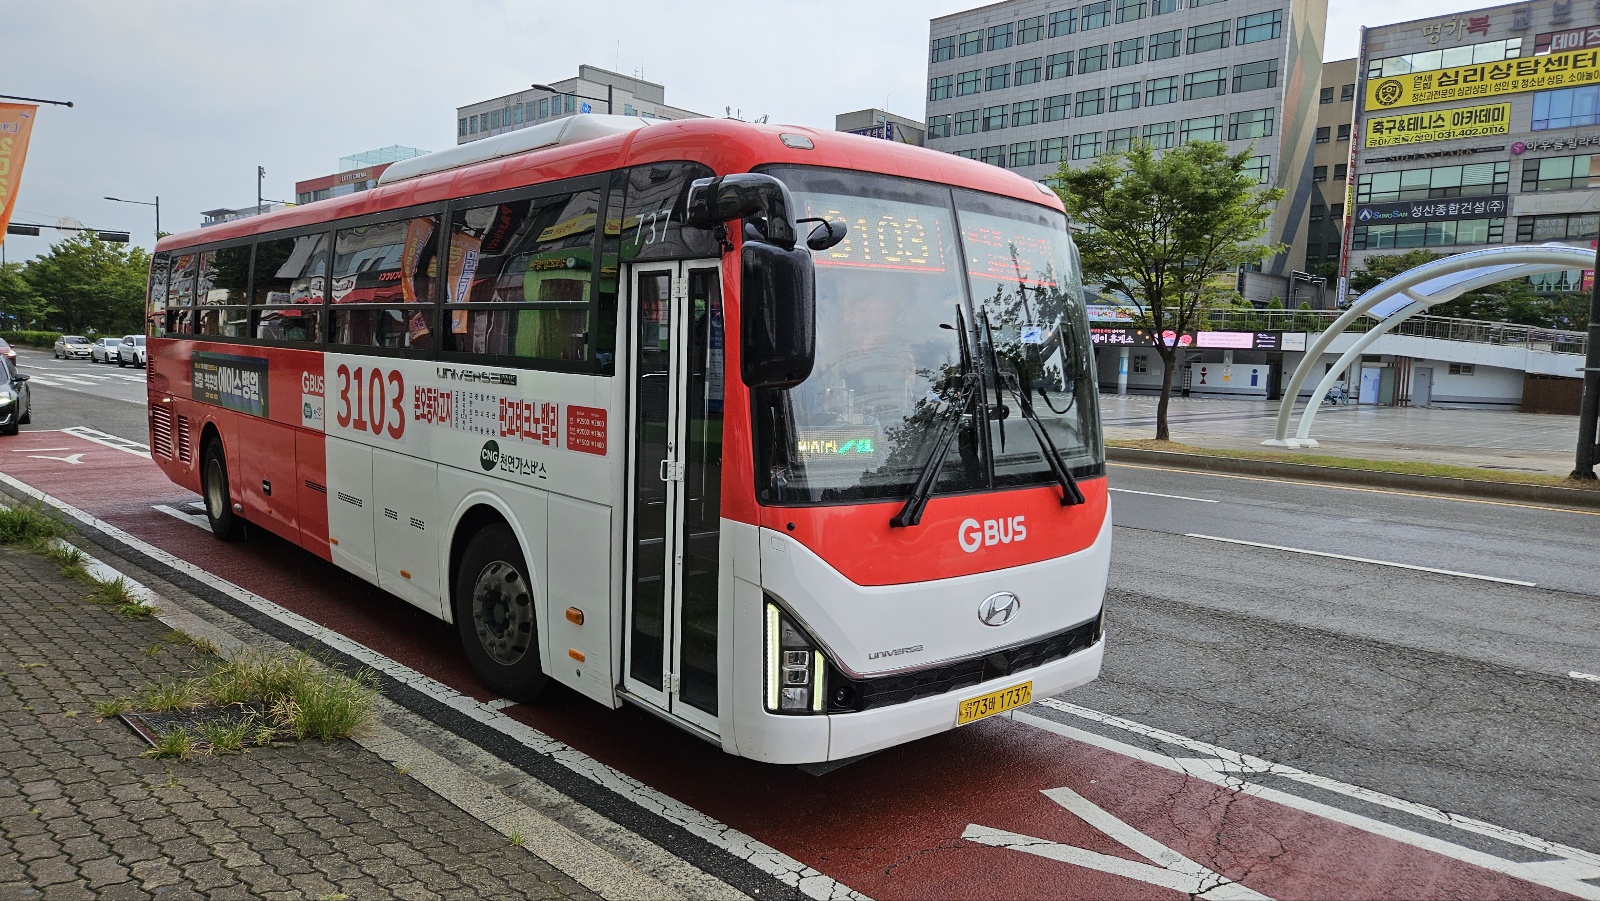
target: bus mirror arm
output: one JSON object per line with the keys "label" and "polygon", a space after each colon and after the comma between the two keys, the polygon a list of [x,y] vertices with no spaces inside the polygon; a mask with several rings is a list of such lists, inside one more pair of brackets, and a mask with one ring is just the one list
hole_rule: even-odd
{"label": "bus mirror arm", "polygon": [[793,206],[787,188],[774,177],[758,173],[736,173],[720,177],[697,179],[691,183],[686,202],[685,222],[692,227],[709,229],[732,220],[759,217],[759,221],[753,223],[764,241],[786,250],[793,249],[797,236],[789,213]]}

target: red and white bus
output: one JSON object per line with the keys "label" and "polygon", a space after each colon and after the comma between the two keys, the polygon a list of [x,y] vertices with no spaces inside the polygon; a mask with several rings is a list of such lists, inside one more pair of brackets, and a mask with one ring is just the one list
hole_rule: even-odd
{"label": "red and white bus", "polygon": [[237,538],[246,523],[289,540],[456,626],[470,662],[489,690],[522,701],[556,681],[611,707],[634,702],[742,756],[783,764],[843,759],[942,731],[1087,682],[1099,673],[1111,529],[1094,371],[1077,260],[1059,199],[1042,186],[993,165],[850,134],[702,119],[671,122],[582,115],[393,164],[373,190],[162,239],[150,286],[149,394],[152,456],[173,481],[202,495],[215,534]]}

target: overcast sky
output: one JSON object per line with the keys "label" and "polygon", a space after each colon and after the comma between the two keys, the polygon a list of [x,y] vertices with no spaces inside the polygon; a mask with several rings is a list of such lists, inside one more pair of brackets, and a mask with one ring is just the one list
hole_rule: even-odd
{"label": "overcast sky", "polygon": [[[103,195],[145,200],[161,197],[162,228],[171,232],[199,227],[200,211],[255,203],[257,165],[266,167],[265,198],[292,200],[294,182],[336,172],[340,157],[397,143],[436,151],[455,144],[455,107],[575,75],[582,62],[664,83],[669,104],[713,115],[731,107],[746,117],[831,129],[835,113],[876,106],[919,120],[923,116],[929,19],[980,5],[972,0],[752,0],[735,4],[709,0],[544,2],[540,0],[322,0],[118,2],[111,0],[44,0],[5,5],[5,49],[0,94],[73,101],[75,108],[42,106],[35,127],[13,222],[54,224],[68,216],[96,228],[127,230],[147,248],[153,243],[153,209],[102,200]],[[1459,11],[1463,0],[1333,0],[1324,59],[1354,57],[1359,24],[1377,25]],[[8,237],[4,249],[13,262],[43,253],[62,233],[47,231],[40,238]]]}

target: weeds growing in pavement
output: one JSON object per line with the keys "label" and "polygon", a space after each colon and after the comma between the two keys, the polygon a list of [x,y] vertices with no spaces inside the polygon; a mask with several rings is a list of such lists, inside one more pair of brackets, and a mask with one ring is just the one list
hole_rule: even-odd
{"label": "weeds growing in pavement", "polygon": [[161,640],[169,643],[184,645],[206,654],[215,656],[220,653],[216,644],[209,639],[195,636],[182,630],[175,630],[163,636]]}
{"label": "weeds growing in pavement", "polygon": [[48,511],[35,503],[20,503],[0,507],[0,545],[38,545],[50,540],[64,537],[69,534],[69,529],[53,511]]}
{"label": "weeds growing in pavement", "polygon": [[148,689],[140,695],[137,704],[141,709],[159,712],[169,712],[194,708],[204,705],[207,699],[197,683],[190,681],[165,681]]}
{"label": "weeds growing in pavement", "polygon": [[155,614],[156,608],[144,602],[134,591],[134,583],[120,576],[114,579],[96,581],[95,586],[91,593],[91,599],[97,603],[113,607],[118,613],[133,618],[148,618]]}
{"label": "weeds growing in pavement", "polygon": [[95,707],[96,716],[102,719],[114,718],[131,709],[133,702],[131,698],[119,697],[98,702]]}
{"label": "weeds growing in pavement", "polygon": [[88,557],[83,551],[59,538],[51,538],[31,543],[30,549],[55,564],[62,576],[84,584],[93,584],[94,580],[86,568]]}
{"label": "weeds growing in pavement", "polygon": [[520,847],[524,845],[524,838],[519,830],[514,829],[507,835],[512,845]]}
{"label": "weeds growing in pavement", "polygon": [[186,760],[193,755],[195,748],[195,737],[184,728],[176,727],[158,734],[155,744],[140,756]]}
{"label": "weeds growing in pavement", "polygon": [[257,717],[253,714],[249,714],[236,721],[204,724],[197,727],[199,738],[206,742],[212,754],[241,752],[245,742],[255,729]]}

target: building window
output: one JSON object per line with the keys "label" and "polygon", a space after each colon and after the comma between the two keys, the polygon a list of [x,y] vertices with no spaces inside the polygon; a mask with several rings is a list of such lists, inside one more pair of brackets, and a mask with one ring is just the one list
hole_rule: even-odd
{"label": "building window", "polygon": [[1313,182],[1327,182],[1327,166],[1323,166],[1314,166],[1312,178]]}
{"label": "building window", "polygon": [[1069,77],[1072,73],[1074,55],[1072,51],[1053,54],[1046,57],[1046,80]]}
{"label": "building window", "polygon": [[1465,363],[1450,363],[1448,366],[1448,374],[1453,375],[1472,376],[1475,372],[1475,364]]}
{"label": "building window", "polygon": [[1330,208],[1330,220],[1342,220],[1344,217],[1344,212],[1345,208],[1344,204],[1333,204]]}
{"label": "building window", "polygon": [[1278,60],[1264,60],[1256,62],[1238,65],[1233,68],[1233,82],[1232,89],[1234,93],[1275,87],[1278,73]]}
{"label": "building window", "polygon": [[1352,102],[1354,99],[1355,85],[1353,84],[1345,84],[1341,86],[1340,95],[1341,102]]}
{"label": "building window", "polygon": [[937,63],[955,58],[956,41],[954,36],[932,40],[930,46],[930,63]]}
{"label": "building window", "polygon": [[1142,139],[1155,149],[1169,149],[1174,146],[1176,137],[1175,122],[1168,122],[1150,124],[1143,126]]}
{"label": "building window", "polygon": [[1022,20],[1017,23],[1017,37],[1016,42],[1020,45],[1041,40],[1045,37],[1046,21],[1044,14]]}
{"label": "building window", "polygon": [[983,49],[983,34],[982,29],[964,33],[959,36],[958,55],[964,57],[981,53]]}
{"label": "building window", "polygon": [[948,99],[952,96],[954,76],[948,75],[930,79],[928,101],[936,101]]}
{"label": "building window", "polygon": [[498,129],[500,126],[501,112],[498,110],[494,110],[490,112],[490,130]]}
{"label": "building window", "polygon": [[1178,7],[1178,0],[1152,0],[1151,9],[1152,15],[1160,15],[1174,12]]}
{"label": "building window", "polygon": [[1190,1],[1186,4],[1188,8],[1194,8],[1211,5],[1221,2],[1225,0],[1188,0]]}
{"label": "building window", "polygon": [[1142,63],[1144,38],[1133,38],[1117,42],[1114,46],[1113,59],[1113,67],[1120,67],[1134,65]]}
{"label": "building window", "polygon": [[962,158],[977,160],[978,158],[978,150],[974,149],[970,149],[968,150],[961,150],[953,151],[952,155]]}
{"label": "building window", "polygon": [[1048,37],[1054,38],[1068,35],[1074,33],[1076,29],[1076,18],[1077,10],[1076,8],[1067,10],[1048,13]]}
{"label": "building window", "polygon": [[1133,110],[1139,108],[1140,92],[1140,86],[1138,82],[1115,86],[1110,89],[1109,104],[1109,111],[1114,112]]}
{"label": "building window", "polygon": [[1338,126],[1337,131],[1337,141],[1342,142],[1346,142],[1350,140],[1351,128],[1350,124],[1343,124]]}
{"label": "building window", "polygon": [[479,130],[479,123],[477,115],[474,115],[469,118],[469,134],[476,134]]}
{"label": "building window", "polygon": [[985,71],[985,90],[996,90],[1003,89],[1009,86],[1009,64],[988,67]]}
{"label": "building window", "polygon": [[[1362,203],[1391,202],[1501,194],[1508,193],[1509,161],[1493,162],[1359,174],[1356,187],[1356,201]],[[1503,207],[1488,212],[1505,212]]]}
{"label": "building window", "polygon": [[1027,59],[1016,63],[1015,84],[1019,86],[1040,82],[1042,75],[1042,58]]}
{"label": "building window", "polygon": [[1005,128],[1007,124],[1007,107],[1003,104],[984,108],[982,115],[982,130],[985,132],[999,130]]}
{"label": "building window", "polygon": [[1322,261],[1322,248],[1320,243],[1310,243],[1307,248],[1307,263],[1318,263]]}
{"label": "building window", "polygon": [[1081,30],[1087,30],[1104,27],[1111,25],[1112,5],[1112,0],[1101,0],[1101,2],[1090,3],[1082,7]]}
{"label": "building window", "polygon": [[1116,0],[1115,22],[1120,23],[1134,21],[1144,18],[1146,13],[1146,0]]}
{"label": "building window", "polygon": [[972,70],[967,72],[958,73],[956,95],[963,96],[978,93],[981,87],[982,70]]}
{"label": "building window", "polygon": [[940,138],[949,137],[952,132],[952,116],[947,114],[931,116],[928,121],[927,138]]}
{"label": "building window", "polygon": [[995,51],[1010,47],[1012,42],[1012,28],[1010,24],[989,27],[987,34],[987,51]]}
{"label": "building window", "polygon": [[1309,221],[1313,223],[1320,223],[1325,221],[1327,214],[1327,207],[1320,205],[1312,205],[1310,208]]}
{"label": "building window", "polygon": [[1153,106],[1178,102],[1179,96],[1179,82],[1178,75],[1160,78],[1154,78],[1146,81],[1146,91],[1145,102],[1146,106]]}
{"label": "building window", "polygon": [[1237,25],[1236,44],[1245,44],[1281,38],[1282,10],[1275,10],[1242,17],[1236,20]]}
{"label": "building window", "polygon": [[1039,120],[1039,100],[1017,102],[1012,104],[1011,126],[1016,127],[1036,124]]}
{"label": "building window", "polygon": [[[1523,39],[1519,37],[1462,46],[1369,60],[1368,77],[1373,78],[1401,76],[1443,68],[1497,62],[1518,57]],[[1354,100],[1354,84],[1346,86],[1346,100]]]}
{"label": "building window", "polygon": [[1542,130],[1595,125],[1600,119],[1600,84],[1580,87],[1534,93],[1531,129]]}
{"label": "building window", "polygon": [[550,114],[549,102],[549,98],[541,98],[539,105],[539,119],[548,118]]}
{"label": "building window", "polygon": [[1062,137],[1040,140],[1039,145],[1038,164],[1058,163],[1064,161],[1066,138]]}
{"label": "building window", "polygon": [[1339,181],[1346,181],[1348,165],[1343,163],[1334,165],[1334,180]]}
{"label": "building window", "polygon": [[1068,118],[1068,111],[1070,100],[1070,94],[1062,94],[1044,98],[1042,121],[1046,122],[1059,121]]}
{"label": "building window", "polygon": [[1315,138],[1315,143],[1321,144],[1330,142],[1331,138],[1331,127],[1327,126],[1316,127]]}
{"label": "building window", "polygon": [[1106,132],[1105,152],[1109,153],[1128,151],[1137,138],[1138,127],[1126,127],[1124,128],[1112,129]]}
{"label": "building window", "polygon": [[1355,226],[1351,230],[1352,250],[1500,244],[1503,240],[1503,218],[1489,219],[1471,219]]}
{"label": "building window", "polygon": [[1180,143],[1187,143],[1191,141],[1222,141],[1225,133],[1224,122],[1224,116],[1218,115],[1181,120],[1180,137]]}
{"label": "building window", "polygon": [[1149,58],[1153,61],[1179,56],[1182,30],[1172,30],[1151,35]]}
{"label": "building window", "polygon": [[1240,112],[1230,114],[1228,133],[1228,140],[1248,140],[1273,135],[1273,108],[1266,108],[1258,110]]}
{"label": "building window", "polygon": [[1082,74],[1104,70],[1107,66],[1108,54],[1108,45],[1103,44],[1096,46],[1083,48],[1079,55],[1078,73]]}
{"label": "building window", "polygon": [[1191,100],[1223,95],[1226,89],[1226,79],[1227,71],[1224,67],[1185,74],[1184,79],[1183,99]]}
{"label": "building window", "polygon": [[1270,156],[1263,155],[1251,157],[1241,171],[1246,175],[1254,178],[1257,184],[1264,185],[1270,181]]}
{"label": "building window", "polygon": [[1186,53],[1191,54],[1225,48],[1229,46],[1229,36],[1231,20],[1222,21],[1191,27],[1187,31]]}
{"label": "building window", "polygon": [[[1583,155],[1524,160],[1521,181],[1521,190],[1526,192],[1545,191],[1559,191],[1600,187],[1600,164],[1594,155]],[[1590,172],[1596,175],[1591,179]]]}
{"label": "building window", "polygon": [[458,120],[458,137],[468,134],[468,121],[465,117]]}
{"label": "building window", "polygon": [[1005,165],[1005,145],[995,145],[979,149],[978,159],[982,162],[1001,167]]}
{"label": "building window", "polygon": [[1319,93],[1319,104],[1331,104],[1334,100],[1334,87],[1322,87]]}
{"label": "building window", "polygon": [[1100,146],[1101,132],[1082,134],[1073,137],[1072,156],[1073,160],[1091,159],[1100,156]]}
{"label": "building window", "polygon": [[1096,89],[1077,92],[1075,103],[1074,115],[1078,118],[1105,113],[1105,89]]}
{"label": "building window", "polygon": [[1035,142],[1014,143],[1010,145],[1009,158],[1009,164],[1012,169],[1024,166],[1031,166],[1035,164]]}
{"label": "building window", "polygon": [[1577,213],[1518,217],[1516,241],[1521,242],[1541,242],[1592,239],[1600,232],[1600,213]]}
{"label": "building window", "polygon": [[954,135],[960,135],[972,134],[979,132],[979,110],[970,110],[969,111],[959,112],[954,115]]}

